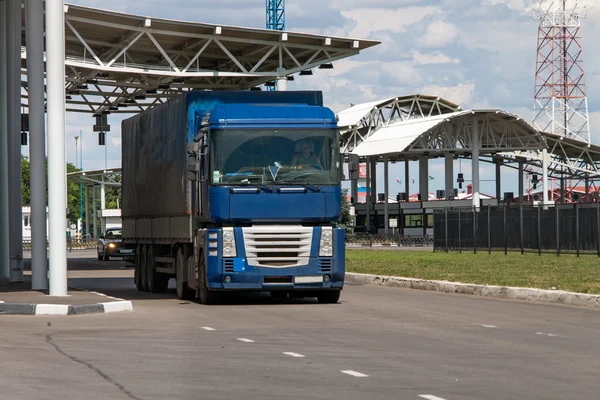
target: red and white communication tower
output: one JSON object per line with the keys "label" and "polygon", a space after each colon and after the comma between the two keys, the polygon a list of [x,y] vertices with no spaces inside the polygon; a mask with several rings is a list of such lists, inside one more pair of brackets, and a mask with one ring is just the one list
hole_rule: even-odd
{"label": "red and white communication tower", "polygon": [[585,17],[585,9],[581,11],[577,0],[538,0],[534,16],[539,22],[535,87],[534,116],[534,125],[536,129],[561,135],[566,137],[578,139],[590,143],[590,131],[584,69],[581,30],[581,19]]}

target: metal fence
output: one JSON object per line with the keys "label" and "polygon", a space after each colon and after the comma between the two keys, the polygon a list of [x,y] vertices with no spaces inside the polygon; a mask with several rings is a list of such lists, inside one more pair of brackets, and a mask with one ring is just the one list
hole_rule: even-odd
{"label": "metal fence", "polygon": [[387,246],[410,247],[433,247],[433,236],[429,235],[411,235],[389,234],[350,233],[352,234],[346,234],[346,246],[366,247]]}
{"label": "metal fence", "polygon": [[510,251],[552,253],[593,254],[600,256],[600,203],[576,203],[549,207],[526,205],[489,206],[478,208],[449,208],[434,211],[434,250],[455,251],[502,251],[506,253]]}

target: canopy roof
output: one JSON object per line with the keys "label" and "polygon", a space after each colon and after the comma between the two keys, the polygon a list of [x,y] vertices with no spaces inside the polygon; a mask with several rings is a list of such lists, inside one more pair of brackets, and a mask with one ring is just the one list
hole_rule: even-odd
{"label": "canopy roof", "polygon": [[[68,111],[97,113],[113,107],[110,111],[116,113],[139,111],[179,92],[184,89],[237,90],[249,89],[277,78],[288,76],[352,56],[381,42],[312,34],[181,21],[127,14],[68,4],[65,8],[65,40]],[[26,51],[22,48],[22,69],[26,69]]]}
{"label": "canopy roof", "polygon": [[467,110],[429,117],[409,119],[389,124],[378,129],[367,137],[353,149],[352,153],[362,157],[373,156],[404,156],[425,155],[438,156],[449,152],[458,153],[470,153],[473,148],[473,138],[476,133],[479,138],[477,142],[481,154],[487,154],[508,151],[536,151],[545,148],[546,144],[541,135],[535,129],[518,117],[509,113],[499,110]]}

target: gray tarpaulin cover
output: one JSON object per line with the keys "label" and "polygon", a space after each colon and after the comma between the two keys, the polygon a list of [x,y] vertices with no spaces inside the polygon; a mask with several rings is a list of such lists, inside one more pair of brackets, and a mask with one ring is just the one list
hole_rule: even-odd
{"label": "gray tarpaulin cover", "polygon": [[269,92],[237,91],[223,92],[198,91],[184,93],[160,105],[127,119],[122,122],[122,213],[123,217],[176,216],[189,213],[186,201],[186,145],[197,133],[203,115],[213,109],[217,104],[230,103],[297,103],[322,106],[322,93],[313,91],[299,92]]}

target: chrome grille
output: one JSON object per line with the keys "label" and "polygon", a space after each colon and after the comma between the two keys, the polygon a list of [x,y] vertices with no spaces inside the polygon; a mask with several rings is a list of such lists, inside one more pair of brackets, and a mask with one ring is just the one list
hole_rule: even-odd
{"label": "chrome grille", "polygon": [[313,232],[313,227],[281,225],[271,226],[256,226],[243,228],[244,244],[248,265],[259,267],[291,267],[308,265],[310,256]]}

